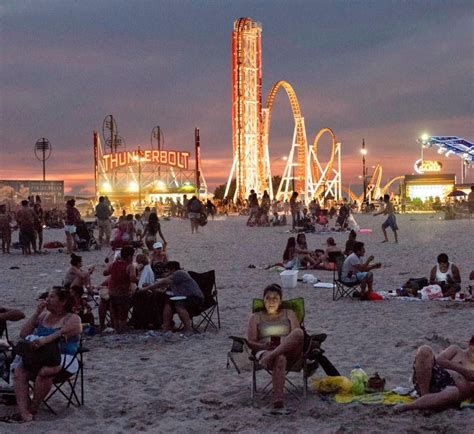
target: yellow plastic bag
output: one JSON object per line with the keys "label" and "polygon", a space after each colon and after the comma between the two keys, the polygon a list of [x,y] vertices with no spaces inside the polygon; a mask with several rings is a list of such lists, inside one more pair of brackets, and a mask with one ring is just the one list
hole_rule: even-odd
{"label": "yellow plastic bag", "polygon": [[326,394],[331,393],[343,393],[343,394],[351,392],[352,388],[352,383],[350,379],[346,377],[342,376],[327,376],[329,377],[317,378],[313,378],[313,387],[317,392]]}

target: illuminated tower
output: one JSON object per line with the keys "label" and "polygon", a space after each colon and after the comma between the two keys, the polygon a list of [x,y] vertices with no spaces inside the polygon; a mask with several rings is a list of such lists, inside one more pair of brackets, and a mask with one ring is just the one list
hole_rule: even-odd
{"label": "illuminated tower", "polygon": [[249,18],[240,18],[234,22],[232,37],[232,136],[234,159],[225,194],[227,196],[232,178],[236,178],[236,191],[235,198],[246,199],[252,188],[260,193],[271,185],[270,167],[268,153],[268,149],[264,148],[262,141],[262,91],[261,86],[262,74],[261,51],[261,36],[262,28],[260,24],[253,21]]}

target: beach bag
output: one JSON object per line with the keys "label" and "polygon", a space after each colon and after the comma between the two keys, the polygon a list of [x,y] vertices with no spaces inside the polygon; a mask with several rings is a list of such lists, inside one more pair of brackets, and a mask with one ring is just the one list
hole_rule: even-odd
{"label": "beach bag", "polygon": [[432,300],[436,299],[443,298],[443,295],[442,290],[440,286],[435,284],[436,285],[430,285],[423,287],[420,291],[422,301],[423,300]]}
{"label": "beach bag", "polygon": [[36,349],[32,347],[33,342],[22,338],[15,346],[15,354],[22,356],[22,363],[25,370],[36,374],[41,368],[46,366],[49,367],[59,366],[61,362],[60,341],[56,339]]}
{"label": "beach bag", "polygon": [[413,290],[418,291],[425,287],[429,285],[428,279],[424,277],[422,278],[411,278],[405,283],[404,287],[408,289],[412,289]]}
{"label": "beach bag", "polygon": [[201,214],[201,215],[198,221],[199,226],[204,226],[208,223],[207,216],[205,214]]}
{"label": "beach bag", "polygon": [[201,210],[201,202],[196,199],[197,200],[192,200],[189,205],[189,211],[192,212],[199,213]]}

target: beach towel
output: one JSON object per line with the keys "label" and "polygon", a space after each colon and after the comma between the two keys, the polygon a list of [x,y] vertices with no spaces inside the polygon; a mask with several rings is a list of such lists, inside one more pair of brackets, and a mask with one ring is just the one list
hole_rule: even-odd
{"label": "beach towel", "polygon": [[388,391],[386,392],[372,393],[360,395],[355,395],[351,393],[338,393],[333,396],[333,398],[336,402],[344,404],[351,403],[371,404],[388,405],[405,404],[413,401],[415,399],[413,397],[409,396],[400,395],[392,391]]}

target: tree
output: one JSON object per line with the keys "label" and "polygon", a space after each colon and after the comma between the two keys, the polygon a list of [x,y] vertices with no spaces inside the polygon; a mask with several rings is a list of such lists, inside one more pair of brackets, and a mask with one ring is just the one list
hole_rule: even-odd
{"label": "tree", "polygon": [[[226,184],[222,184],[217,186],[214,192],[214,198],[217,199],[223,199],[226,187]],[[231,182],[231,183],[228,195],[231,199],[233,199],[236,188],[236,181],[234,178]]]}

